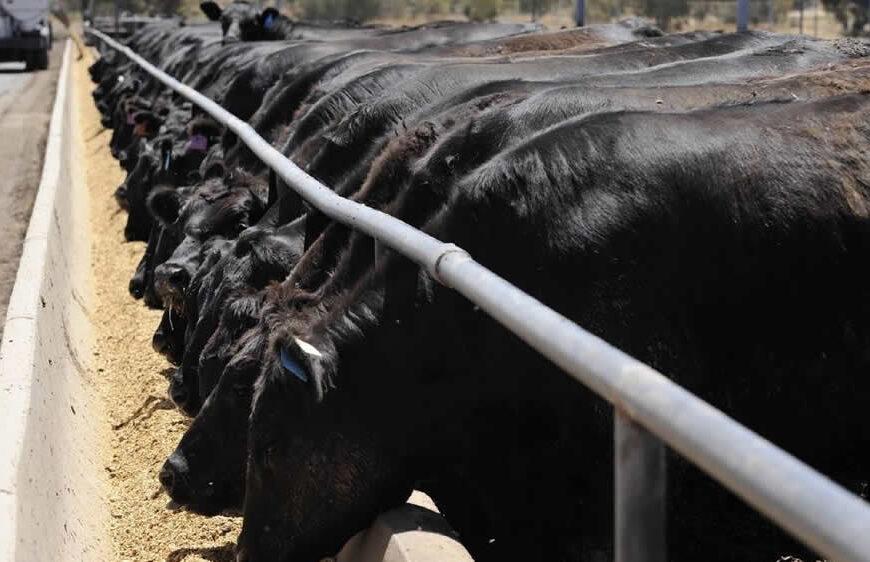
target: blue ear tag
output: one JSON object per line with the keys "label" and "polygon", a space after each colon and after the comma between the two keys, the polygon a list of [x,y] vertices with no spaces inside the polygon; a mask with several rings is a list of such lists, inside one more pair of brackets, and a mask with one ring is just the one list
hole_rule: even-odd
{"label": "blue ear tag", "polygon": [[264,27],[267,29],[271,29],[272,26],[274,22],[274,16],[270,11],[270,13],[266,15],[264,22]]}
{"label": "blue ear tag", "polygon": [[286,350],[282,347],[280,351],[280,359],[283,367],[303,382],[308,382],[309,376],[298,362],[287,354]]}

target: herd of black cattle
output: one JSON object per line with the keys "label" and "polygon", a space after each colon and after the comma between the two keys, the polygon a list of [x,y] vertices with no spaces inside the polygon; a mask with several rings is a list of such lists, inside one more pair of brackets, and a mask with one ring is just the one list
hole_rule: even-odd
{"label": "herd of black cattle", "polygon": [[[226,8],[202,4],[213,25],[149,25],[127,41],[131,48],[234,113],[295,163],[343,196],[388,213],[470,252],[478,261],[593,332],[652,366],[860,495],[870,480],[870,426],[863,417],[870,389],[870,44],[856,40],[826,41],[763,32],[666,34],[637,20],[550,32],[528,24],[441,23],[397,29],[341,23],[305,24],[238,2]],[[412,262],[320,214],[280,182],[236,136],[108,47],[91,69],[95,100],[112,135],[111,150],[128,174],[115,196],[128,215],[125,238],[149,243],[129,288],[133,296],[165,311],[152,345],[178,367],[168,390],[176,405],[194,420],[159,476],[173,502],[202,515],[232,512],[245,516],[236,554],[240,561],[315,560],[335,552],[378,514],[405,501],[413,487],[428,492],[476,560],[608,560],[612,555],[612,408]],[[675,455],[669,461],[667,528],[670,560],[775,560],[779,554],[807,554],[805,549]],[[757,466],[773,480],[776,467]]]}

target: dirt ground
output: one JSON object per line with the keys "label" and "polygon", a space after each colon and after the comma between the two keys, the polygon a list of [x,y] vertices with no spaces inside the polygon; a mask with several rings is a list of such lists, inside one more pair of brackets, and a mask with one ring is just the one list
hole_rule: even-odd
{"label": "dirt ground", "polygon": [[90,94],[93,86],[86,72],[89,58],[73,62],[74,84],[86,160],[83,165],[90,194],[92,273],[95,282],[96,310],[93,319],[95,338],[92,364],[102,382],[98,386],[111,436],[101,453],[110,486],[108,492],[114,560],[132,562],[161,561],[171,562],[216,561],[231,560],[234,541],[240,529],[241,520],[222,517],[207,518],[165,509],[168,499],[162,492],[157,477],[160,467],[180,439],[188,423],[166,398],[169,364],[152,350],[150,340],[162,313],[146,308],[127,293],[128,282],[144,250],[144,243],[124,243],[123,232],[126,215],[119,210],[112,194],[125,175],[107,150],[111,132],[102,128]]}
{"label": "dirt ground", "polygon": [[40,179],[49,123],[54,99],[63,50],[64,42],[59,40],[55,42],[50,54],[49,69],[45,71],[25,72],[23,63],[0,63],[0,165],[2,169],[0,176],[0,262],[0,318],[5,318],[8,302],[17,272],[23,241]]}

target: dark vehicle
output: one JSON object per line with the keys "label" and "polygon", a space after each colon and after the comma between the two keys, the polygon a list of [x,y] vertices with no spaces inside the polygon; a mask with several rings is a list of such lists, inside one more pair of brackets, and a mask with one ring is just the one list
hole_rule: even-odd
{"label": "dark vehicle", "polygon": [[17,61],[24,61],[28,70],[40,70],[48,68],[48,53],[51,46],[52,34],[50,20],[50,8],[48,0],[9,0],[0,6],[0,62]]}

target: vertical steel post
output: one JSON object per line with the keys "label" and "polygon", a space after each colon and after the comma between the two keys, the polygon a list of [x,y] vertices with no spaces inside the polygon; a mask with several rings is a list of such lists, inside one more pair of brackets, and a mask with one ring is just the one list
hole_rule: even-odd
{"label": "vertical steel post", "polygon": [[813,0],[814,19],[813,20],[813,34],[814,38],[818,38],[818,18],[819,4],[818,0]]}
{"label": "vertical steel post", "polygon": [[280,12],[282,8],[282,0],[275,0],[275,8]]}
{"label": "vertical steel post", "polygon": [[749,4],[748,0],[737,0],[737,6],[736,29],[737,32],[743,32],[747,31],[748,27]]}
{"label": "vertical steel post", "polygon": [[616,562],[666,562],[666,476],[665,447],[660,439],[615,409],[614,414],[614,487],[615,523],[614,534]]}
{"label": "vertical steel post", "polygon": [[581,27],[585,26],[585,19],[586,13],[585,4],[585,0],[576,0],[575,9],[575,22],[577,27]]}
{"label": "vertical steel post", "polygon": [[768,0],[768,24],[772,32],[775,21],[775,0]]}

